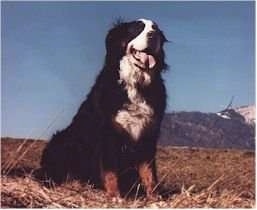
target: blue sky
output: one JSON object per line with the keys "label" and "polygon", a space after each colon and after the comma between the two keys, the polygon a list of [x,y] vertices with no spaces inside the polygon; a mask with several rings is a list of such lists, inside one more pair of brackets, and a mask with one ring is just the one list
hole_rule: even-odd
{"label": "blue sky", "polygon": [[146,18],[155,20],[171,42],[165,46],[167,62],[170,66],[170,70],[163,75],[168,93],[168,103],[167,112],[184,110],[189,111],[216,112],[222,109],[228,104],[231,97],[235,95],[234,106],[246,105],[255,103],[255,43],[254,2],[185,2],[180,2],[26,2],[2,2],[1,20],[2,44],[2,65],[1,69],[2,99],[2,136],[42,138],[49,138],[56,129],[61,129],[68,125],[93,84],[96,76],[102,67],[105,53],[104,42],[107,31],[117,17],[122,17],[126,20],[134,20],[140,18]]}

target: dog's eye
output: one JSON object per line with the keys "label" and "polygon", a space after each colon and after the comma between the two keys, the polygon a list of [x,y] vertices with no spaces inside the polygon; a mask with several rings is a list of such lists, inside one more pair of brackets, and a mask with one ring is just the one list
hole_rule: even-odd
{"label": "dog's eye", "polygon": [[128,29],[129,34],[133,35],[137,35],[142,32],[145,26],[145,24],[141,21],[134,21],[134,23],[133,21]]}
{"label": "dog's eye", "polygon": [[153,30],[157,31],[158,30],[160,29],[158,28],[157,24],[154,23],[152,26]]}

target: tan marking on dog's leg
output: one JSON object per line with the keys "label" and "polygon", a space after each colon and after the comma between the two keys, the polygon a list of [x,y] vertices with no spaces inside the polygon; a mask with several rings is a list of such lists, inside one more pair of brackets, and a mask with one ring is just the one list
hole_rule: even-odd
{"label": "tan marking on dog's leg", "polygon": [[139,165],[139,174],[142,182],[146,190],[147,196],[149,198],[154,197],[153,195],[153,191],[154,187],[156,184],[154,178],[153,172],[149,164],[147,163],[143,163]]}
{"label": "tan marking on dog's leg", "polygon": [[120,195],[118,185],[118,178],[116,174],[116,173],[110,171],[108,172],[104,172],[103,176],[104,186],[106,191],[109,196],[114,197],[119,197]]}

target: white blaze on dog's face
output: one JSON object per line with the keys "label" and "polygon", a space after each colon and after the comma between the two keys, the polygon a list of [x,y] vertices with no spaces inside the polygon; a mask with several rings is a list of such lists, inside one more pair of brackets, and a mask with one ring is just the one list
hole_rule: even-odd
{"label": "white blaze on dog's face", "polygon": [[[148,48],[150,43],[149,42],[149,38],[151,38],[150,34],[155,33],[156,31],[156,27],[157,27],[155,23],[150,20],[142,19],[137,20],[143,22],[145,26],[143,31],[135,38],[128,43],[128,48],[134,47],[133,48],[139,51],[142,51]],[[157,43],[154,43],[154,46],[151,46],[156,53],[159,51],[160,47],[160,41],[158,38]]]}
{"label": "white blaze on dog's face", "polygon": [[156,58],[154,56],[159,53],[159,52],[161,48],[161,38],[159,30],[157,26],[153,21],[144,19],[139,19],[138,21],[142,22],[144,24],[144,28],[142,32],[133,39],[127,44],[127,53],[131,53],[135,59],[135,65],[143,69],[151,69],[155,66],[156,62]]}

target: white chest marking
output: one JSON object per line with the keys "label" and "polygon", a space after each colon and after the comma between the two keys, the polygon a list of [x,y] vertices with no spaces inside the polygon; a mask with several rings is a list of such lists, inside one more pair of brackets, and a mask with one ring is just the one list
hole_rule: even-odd
{"label": "white chest marking", "polygon": [[123,106],[117,113],[115,117],[115,121],[125,130],[126,130],[133,140],[136,141],[140,138],[144,130],[151,124],[154,112],[151,106],[147,104],[145,100],[138,91],[136,87],[137,84],[144,85],[149,85],[151,81],[151,77],[147,73],[143,72],[130,63],[130,55],[125,55],[120,62],[120,82],[125,82],[125,89],[127,92],[129,100],[129,103],[123,105]]}

